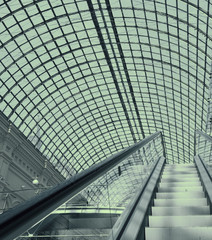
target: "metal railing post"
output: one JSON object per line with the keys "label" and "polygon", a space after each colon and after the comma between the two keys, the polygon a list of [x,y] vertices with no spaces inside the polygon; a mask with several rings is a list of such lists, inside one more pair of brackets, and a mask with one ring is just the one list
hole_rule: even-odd
{"label": "metal railing post", "polygon": [[194,133],[194,156],[196,156],[196,138],[197,136],[196,131],[198,130],[195,130]]}
{"label": "metal railing post", "polygon": [[165,145],[164,136],[162,132],[161,131],[161,136],[163,149],[163,155],[166,160],[166,156]]}

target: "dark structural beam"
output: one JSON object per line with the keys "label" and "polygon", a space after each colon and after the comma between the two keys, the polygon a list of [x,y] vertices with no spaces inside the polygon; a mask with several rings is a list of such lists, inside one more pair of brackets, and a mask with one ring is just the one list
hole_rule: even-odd
{"label": "dark structural beam", "polygon": [[125,75],[127,80],[128,86],[130,90],[130,94],[133,101],[134,106],[137,118],[139,125],[143,138],[145,138],[145,135],[141,120],[141,119],[138,106],[136,100],[136,99],[131,81],[129,72],[127,68],[127,64],[126,63],[124,54],[119,37],[118,31],[116,26],[115,21],[110,3],[110,1],[108,0],[106,0],[107,9],[110,19],[116,42],[118,50],[120,55],[120,59],[121,59]]}
{"label": "dark structural beam", "polygon": [[96,14],[91,0],[87,0],[87,2],[91,15],[92,19],[96,29],[101,46],[103,51],[112,76],[120,101],[121,104],[127,121],[128,123],[131,134],[134,141],[135,143],[136,141],[135,134],[130,119],[125,102],[124,100],[119,86],[117,77],[113,67],[109,53],[107,49],[107,46],[104,40],[104,39]]}

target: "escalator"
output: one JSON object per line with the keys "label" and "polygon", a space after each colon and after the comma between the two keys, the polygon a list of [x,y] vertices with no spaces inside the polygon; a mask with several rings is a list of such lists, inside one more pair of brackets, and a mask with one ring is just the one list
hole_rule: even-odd
{"label": "escalator", "polygon": [[[202,133],[198,133],[204,138],[204,141],[197,140],[199,148],[192,164],[167,164],[166,161],[162,135],[161,133],[155,133],[149,137],[118,153],[80,173],[57,186],[44,192],[32,199],[1,215],[0,216],[0,235],[4,240],[21,239],[33,239],[34,235],[29,231],[48,216],[53,217],[52,213],[59,207],[92,183],[100,178],[106,173],[113,171],[115,177],[112,186],[117,184],[122,177],[126,174],[129,181],[129,172],[140,167],[142,170],[147,169],[145,177],[139,177],[141,181],[136,186],[136,190],[122,213],[113,226],[108,236],[102,236],[108,240],[164,240],[168,239],[177,240],[207,240],[212,239],[212,217],[211,213],[212,199],[212,181],[209,164],[212,155],[208,153],[207,149],[211,148],[212,139]],[[88,230],[81,236],[74,236],[69,230],[69,236],[66,234],[60,237],[55,233],[54,238],[51,230],[45,237],[38,232],[36,237],[40,239],[92,239],[92,236],[88,238]],[[68,217],[67,208],[62,216],[70,226],[72,219]],[[141,151],[148,161],[142,163]],[[132,155],[136,160],[132,166]],[[108,209],[111,219],[111,205]],[[122,161],[123,167],[117,167]]]}
{"label": "escalator", "polygon": [[195,165],[193,164],[182,164],[180,165],[166,165],[162,174],[161,180],[159,184],[158,191],[154,200],[154,204],[152,208],[152,214],[149,218],[149,226],[145,228],[146,240],[150,240],[154,239],[161,240],[170,240],[168,239],[177,240],[197,240],[202,239],[207,240],[211,239],[212,233],[212,215],[210,215],[210,206],[209,206]]}

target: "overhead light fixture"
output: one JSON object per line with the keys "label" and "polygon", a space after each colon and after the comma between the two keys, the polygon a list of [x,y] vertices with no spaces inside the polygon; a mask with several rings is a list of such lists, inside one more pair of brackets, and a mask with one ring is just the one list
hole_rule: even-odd
{"label": "overhead light fixture", "polygon": [[31,182],[35,185],[38,185],[39,183],[38,179],[36,178]]}

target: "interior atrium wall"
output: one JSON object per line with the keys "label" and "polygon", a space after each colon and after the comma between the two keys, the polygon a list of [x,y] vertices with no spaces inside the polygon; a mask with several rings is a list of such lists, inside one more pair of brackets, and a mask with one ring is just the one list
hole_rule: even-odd
{"label": "interior atrium wall", "polygon": [[64,177],[57,171],[54,168],[47,160],[46,158],[41,155],[39,151],[35,149],[31,142],[25,138],[25,136],[10,123],[7,120],[1,113],[0,116],[0,213],[7,210],[28,199],[39,194],[39,193],[48,188],[55,185],[64,180]]}

